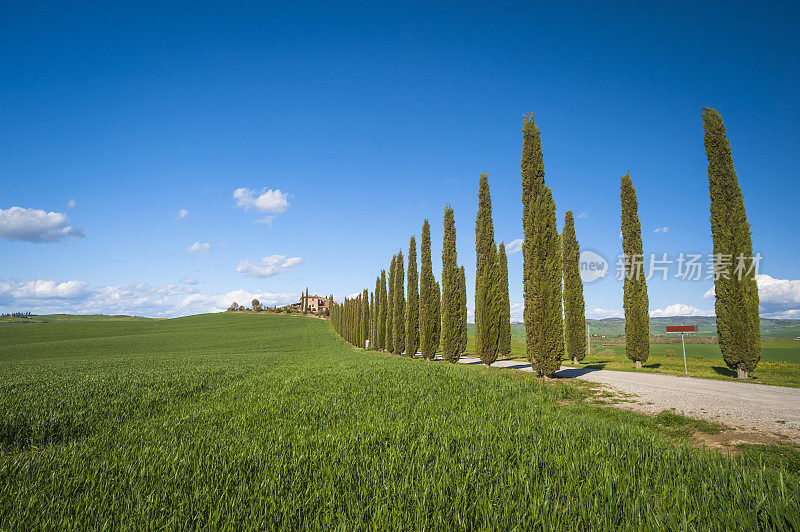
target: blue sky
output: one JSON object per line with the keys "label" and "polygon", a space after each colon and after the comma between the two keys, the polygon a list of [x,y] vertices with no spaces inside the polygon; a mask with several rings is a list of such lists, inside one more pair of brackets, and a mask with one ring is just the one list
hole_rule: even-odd
{"label": "blue sky", "polygon": [[[700,116],[703,105],[719,109],[725,120],[757,250],[763,257],[759,277],[763,316],[800,317],[800,268],[794,260],[800,191],[795,153],[797,143],[800,3],[597,3],[400,5],[352,4],[316,5],[210,4],[206,3],[121,5],[64,3],[6,6],[0,24],[0,234],[0,311],[93,312],[170,316],[209,311],[257,297],[271,305],[296,300],[302,289],[345,296],[374,285],[376,275],[429,217],[433,226],[434,268],[439,278],[442,210],[448,201],[455,208],[460,262],[467,266],[468,286],[474,286],[474,224],[478,173],[488,172],[493,196],[496,239],[508,243],[522,236],[520,166],[522,113],[534,112],[542,134],[547,183],[552,187],[560,221],[568,208],[577,214],[576,233],[583,249],[596,251],[610,263],[608,276],[584,286],[589,317],[621,316],[622,289],[614,274],[619,241],[619,177],[629,170],[637,188],[646,254],[711,253],[706,165]],[[648,283],[653,315],[711,313],[710,280],[670,280]],[[521,316],[521,253],[510,255],[511,298],[515,317]]]}

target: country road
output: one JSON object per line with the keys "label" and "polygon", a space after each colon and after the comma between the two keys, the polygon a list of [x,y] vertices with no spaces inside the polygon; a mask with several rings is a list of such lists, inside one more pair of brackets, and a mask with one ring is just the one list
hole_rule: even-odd
{"label": "country road", "polygon": [[[599,383],[620,392],[636,395],[624,398],[634,402],[635,410],[651,413],[673,408],[678,412],[688,416],[721,423],[744,430],[755,430],[783,434],[796,441],[800,441],[800,389],[765,385],[656,374],[562,367],[557,376],[563,378],[574,378]],[[492,367],[496,367],[527,371],[533,371],[527,362],[502,360],[494,363]],[[462,357],[460,362],[466,364],[482,364],[478,358]]]}

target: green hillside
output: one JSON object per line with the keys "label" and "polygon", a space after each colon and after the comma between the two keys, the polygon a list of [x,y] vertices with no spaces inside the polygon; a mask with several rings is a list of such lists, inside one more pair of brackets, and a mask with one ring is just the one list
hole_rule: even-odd
{"label": "green hillside", "polygon": [[800,482],[791,461],[729,457],[689,446],[686,439],[692,424],[676,415],[653,418],[590,403],[586,387],[570,383],[545,383],[531,374],[409,359],[353,349],[340,340],[325,321],[303,317],[226,313],[167,320],[58,320],[36,326],[12,325],[0,328],[0,526],[3,530],[170,529],[534,529],[556,526],[573,529],[747,529],[800,527]]}

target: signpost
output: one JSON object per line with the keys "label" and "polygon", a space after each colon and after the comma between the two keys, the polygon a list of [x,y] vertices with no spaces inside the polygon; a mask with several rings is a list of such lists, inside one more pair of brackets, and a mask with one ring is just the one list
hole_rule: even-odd
{"label": "signpost", "polygon": [[685,370],[685,374],[688,375],[688,371],[687,367],[685,347],[684,334],[689,333],[697,333],[697,325],[678,325],[676,326],[666,326],[666,333],[680,333],[682,342],[683,354]]}

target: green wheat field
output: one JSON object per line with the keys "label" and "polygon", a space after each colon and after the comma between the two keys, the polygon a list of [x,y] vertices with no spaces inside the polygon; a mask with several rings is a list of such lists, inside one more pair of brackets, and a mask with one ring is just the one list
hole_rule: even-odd
{"label": "green wheat field", "polygon": [[648,417],[592,403],[588,386],[569,382],[546,383],[531,374],[409,359],[353,349],[340,340],[325,321],[301,317],[226,313],[165,320],[67,320],[0,327],[0,528],[7,530],[60,529],[143,530],[213,528],[249,529],[306,528],[349,530],[369,528],[416,529],[715,529],[800,528],[800,480],[796,463],[757,452],[731,457],[689,445],[690,420],[676,416]]}

